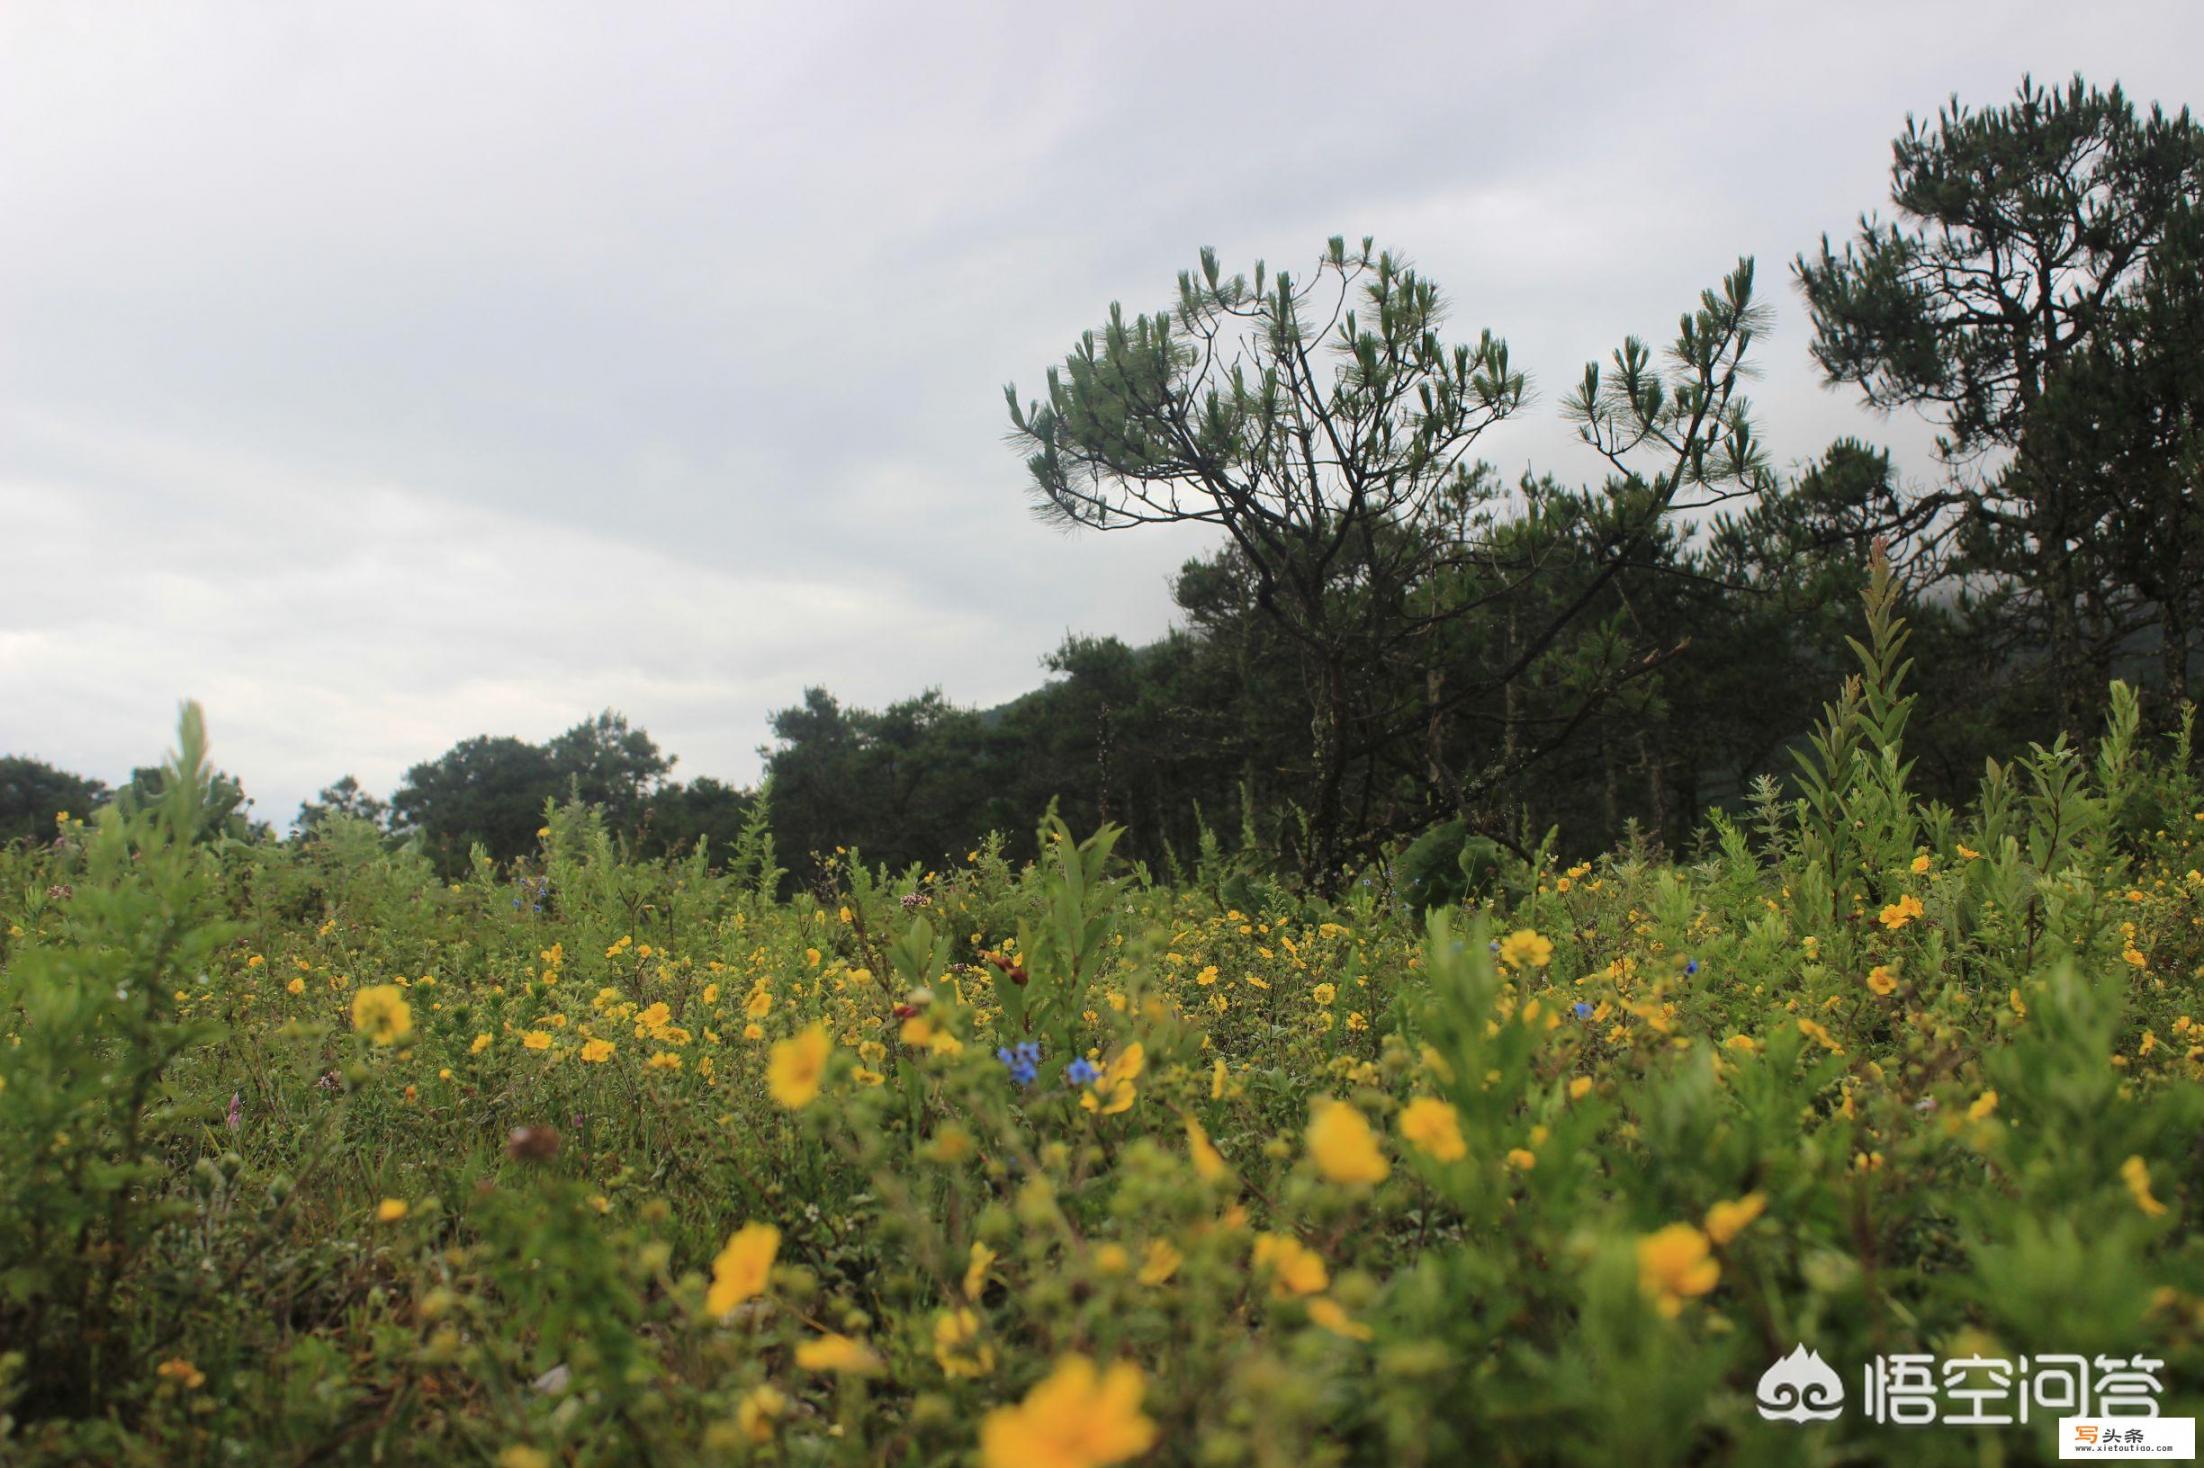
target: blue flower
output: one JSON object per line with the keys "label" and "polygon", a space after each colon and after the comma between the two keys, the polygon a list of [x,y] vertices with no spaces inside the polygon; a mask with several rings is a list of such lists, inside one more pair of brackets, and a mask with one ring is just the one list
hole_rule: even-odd
{"label": "blue flower", "polygon": [[1026,1041],[1014,1047],[1000,1047],[996,1053],[998,1060],[1005,1066],[1012,1078],[1021,1086],[1030,1085],[1037,1077],[1037,1069],[1040,1056],[1039,1045]]}
{"label": "blue flower", "polygon": [[1578,1018],[1589,1018],[1593,1012],[1593,1007],[1589,1002],[1579,1001],[1572,1006]]}
{"label": "blue flower", "polygon": [[1075,1087],[1083,1087],[1091,1084],[1097,1079],[1099,1072],[1087,1059],[1081,1057],[1074,1060],[1065,1070],[1065,1076],[1068,1083]]}
{"label": "blue flower", "polygon": [[1695,957],[1687,960],[1683,970],[1687,976],[1696,975],[1701,967]]}

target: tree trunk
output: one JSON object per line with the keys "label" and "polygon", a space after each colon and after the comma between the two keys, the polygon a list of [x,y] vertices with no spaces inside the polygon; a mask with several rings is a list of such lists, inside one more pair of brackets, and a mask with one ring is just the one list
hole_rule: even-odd
{"label": "tree trunk", "polygon": [[1652,825],[1663,848],[1667,850],[1668,832],[1668,804],[1661,765],[1653,756],[1642,729],[1636,738],[1641,768],[1647,777],[1649,793],[1652,801]]}
{"label": "tree trunk", "polygon": [[1315,772],[1318,786],[1303,856],[1301,878],[1309,889],[1327,897],[1336,889],[1342,855],[1343,793],[1348,761],[1344,733],[1346,725],[1347,683],[1345,664],[1336,651],[1324,653],[1318,675],[1313,726]]}
{"label": "tree trunk", "polygon": [[2189,634],[2186,612],[2178,593],[2161,602],[2161,662],[2169,709],[2177,711],[2188,696]]}
{"label": "tree trunk", "polygon": [[2078,744],[2086,737],[2085,725],[2088,702],[2077,589],[2072,583],[2074,557],[2062,534],[2055,531],[2038,539],[2045,559],[2044,585],[2047,607],[2052,683],[2061,728]]}
{"label": "tree trunk", "polygon": [[1618,771],[1613,744],[1609,737],[1608,721],[1603,718],[1599,721],[1599,744],[1603,775],[1603,802],[1604,828],[1602,846],[1613,844],[1621,829],[1621,824]]}

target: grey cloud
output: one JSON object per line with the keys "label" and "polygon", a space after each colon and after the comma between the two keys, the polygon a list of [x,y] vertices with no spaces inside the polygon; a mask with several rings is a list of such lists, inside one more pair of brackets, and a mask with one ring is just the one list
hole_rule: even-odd
{"label": "grey cloud", "polygon": [[937,683],[968,702],[1015,694],[1067,629],[1152,637],[1189,536],[1063,537],[1028,520],[1017,463],[1002,449],[1001,383],[1037,389],[1046,366],[1112,301],[1159,306],[1199,245],[1299,266],[1335,231],[1401,245],[1450,291],[1460,331],[1500,330],[1543,388],[1538,409],[1485,446],[1502,465],[1597,477],[1552,406],[1583,365],[1633,330],[1656,340],[1739,253],[1755,254],[1777,318],[1756,399],[1777,451],[1801,458],[1841,431],[1892,441],[1925,474],[1920,425],[1878,421],[1815,383],[1786,261],[1882,198],[1892,132],[1951,93],[1995,104],[2025,70],[2088,75],[2179,104],[2204,23],[2183,3],[2009,7],[1992,28],[1976,6],[1412,7],[1368,15],[1334,6],[294,6],[17,3],[0,12],[0,495],[12,582],[0,607],[0,744],[114,777],[158,749],[178,695],[206,699],[222,755],[275,816],[346,769],[385,789],[404,765],[482,730],[544,737],[605,703],[627,710],[698,773],[748,778],[767,712],[815,681],[873,703]]}

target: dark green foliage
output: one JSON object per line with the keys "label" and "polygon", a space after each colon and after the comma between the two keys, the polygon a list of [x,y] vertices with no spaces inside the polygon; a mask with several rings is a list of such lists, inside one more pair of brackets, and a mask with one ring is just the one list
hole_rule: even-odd
{"label": "dark green foliage", "polygon": [[683,851],[703,845],[717,863],[735,851],[758,803],[756,795],[707,776],[682,783],[666,783],[650,798],[645,813],[646,846],[653,851]]}
{"label": "dark green foliage", "polygon": [[[253,803],[238,778],[218,770],[210,773],[206,797],[195,805],[198,824],[193,839],[203,842],[224,838],[235,840],[265,839],[273,833],[269,824],[251,819],[250,808]],[[173,773],[166,766],[134,768],[130,781],[114,793],[114,801],[126,814],[162,805]]]}
{"label": "dark green foliage", "polygon": [[299,835],[309,834],[326,822],[340,817],[363,821],[379,828],[388,822],[390,813],[387,803],[364,790],[354,776],[347,775],[325,788],[311,801],[303,802],[294,823]]}
{"label": "dark green foliage", "polygon": [[2169,214],[2149,266],[2134,288],[2106,303],[2104,326],[2076,349],[2045,389],[2010,477],[2020,493],[2041,497],[2068,491],[2103,509],[2093,528],[2092,552],[2113,584],[2126,590],[2134,605],[2123,628],[2144,628],[2158,638],[2158,679],[2171,704],[2188,696],[2197,635],[2204,620],[2204,199],[2193,198]]}
{"label": "dark green foliage", "polygon": [[545,750],[554,774],[566,784],[560,793],[603,808],[608,821],[617,830],[629,829],[640,819],[651,794],[658,789],[676,761],[662,754],[646,731],[631,728],[625,716],[607,709],[553,739]]}
{"label": "dark green foliage", "polygon": [[59,814],[86,817],[109,797],[105,783],[77,775],[25,756],[0,757],[0,844],[16,841],[46,841],[54,838]]}
{"label": "dark green foliage", "polygon": [[1989,606],[2001,626],[2047,645],[2040,670],[2071,733],[2119,654],[2147,630],[2159,633],[2168,649],[2167,683],[2183,688],[2198,591],[2194,560],[2172,546],[2195,538],[2198,320],[2194,213],[2204,192],[2204,132],[2186,111],[2140,115],[2117,86],[2103,93],[2077,77],[2061,90],[2025,81],[2005,108],[1978,113],[1953,100],[1930,126],[1911,119],[1893,146],[1892,195],[1898,221],[1863,220],[1857,239],[1795,263],[1815,324],[1814,353],[1832,383],[1851,383],[1876,407],[1918,407],[1937,419],[1966,570],[1996,583]]}
{"label": "dark green foliage", "polygon": [[533,848],[545,803],[562,794],[558,774],[548,750],[513,737],[480,736],[462,742],[436,760],[414,766],[392,799],[393,818],[400,827],[416,832],[439,870],[454,874],[465,868],[470,848],[479,844],[495,861],[510,862]]}
{"label": "dark green foliage", "polygon": [[1465,824],[1457,818],[1441,824],[1422,834],[1402,853],[1397,866],[1397,885],[1402,901],[1413,908],[1453,907],[1461,902],[1468,893],[1468,873],[1462,864],[1469,836]]}
{"label": "dark green foliage", "polygon": [[[1025,404],[1008,392],[1014,436],[1046,516],[1096,530],[1171,523],[1217,527],[1228,543],[1213,563],[1226,592],[1268,623],[1299,682],[1308,716],[1290,816],[1276,827],[1276,853],[1305,889],[1331,891],[1393,837],[1435,819],[1504,803],[1504,789],[1561,747],[1656,656],[1610,618],[1594,656],[1548,661],[1558,643],[1587,648],[1583,633],[1624,574],[1669,536],[1669,512],[1771,488],[1737,385],[1760,321],[1747,260],[1685,317],[1664,362],[1633,336],[1614,355],[1611,369],[1589,366],[1567,412],[1614,473],[1600,490],[1552,498],[1566,520],[1596,527],[1595,534],[1550,536],[1504,510],[1502,481],[1470,453],[1480,434],[1523,404],[1527,380],[1488,332],[1474,346],[1445,344],[1440,291],[1397,256],[1333,239],[1310,277],[1223,276],[1213,250],[1180,279],[1176,306],[1128,322],[1119,306],[1049,374],[1045,399]],[[1448,761],[1447,725],[1501,703],[1501,730],[1467,764]],[[1515,718],[1517,696],[1541,677],[1560,709],[1541,725]]]}
{"label": "dark green foliage", "polygon": [[462,742],[436,760],[415,765],[391,800],[390,824],[401,832],[416,833],[439,870],[451,876],[468,869],[470,850],[479,845],[495,863],[508,863],[533,850],[547,802],[574,799],[600,808],[610,830],[618,837],[661,851],[705,837],[730,844],[742,826],[742,798],[718,782],[700,781],[697,790],[684,792],[664,780],[675,759],[662,754],[646,731],[631,727],[624,716],[608,709],[540,746],[512,737],[479,736]]}

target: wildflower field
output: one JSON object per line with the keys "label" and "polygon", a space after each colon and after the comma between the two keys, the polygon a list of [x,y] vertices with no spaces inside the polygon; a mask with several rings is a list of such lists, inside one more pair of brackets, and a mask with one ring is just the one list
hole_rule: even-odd
{"label": "wildflower field", "polygon": [[[1044,827],[1041,860],[1014,870],[991,842],[948,870],[883,872],[844,852],[818,889],[787,894],[769,841],[657,863],[624,859],[591,809],[551,810],[534,859],[455,883],[344,822],[292,845],[195,840],[209,766],[195,710],[158,804],[64,823],[52,844],[0,856],[0,1460],[11,1463],[982,1464],[1985,1463],[2054,1459],[2048,1405],[2023,1427],[1875,1421],[1860,1398],[1869,1361],[2083,1357],[2098,1401],[2149,1383],[2166,1415],[2195,1415],[2204,1378],[2203,1096],[2204,808],[2187,733],[2142,734],[2136,698],[2116,685],[2092,748],[2035,748],[1989,770],[1971,809],[1926,806],[1907,791],[1904,631],[1879,583],[1859,664],[1794,773],[1673,861],[1626,850],[1587,862],[1508,859],[1425,912],[1380,869],[1330,903],[1291,894],[1212,850],[1176,884],[1112,858],[1112,836]],[[1761,1374],[1803,1345],[1841,1377],[1853,1406],[1832,1421],[1772,1420],[1755,1407]]]}

